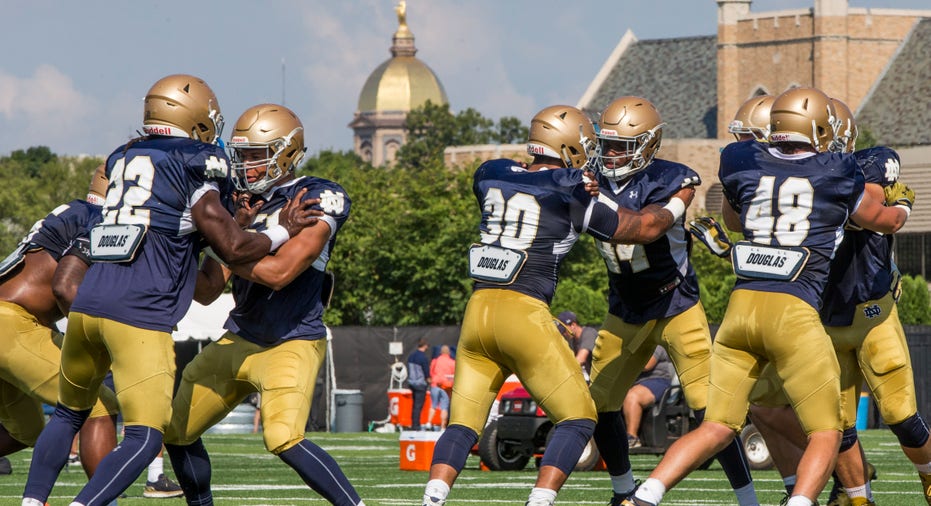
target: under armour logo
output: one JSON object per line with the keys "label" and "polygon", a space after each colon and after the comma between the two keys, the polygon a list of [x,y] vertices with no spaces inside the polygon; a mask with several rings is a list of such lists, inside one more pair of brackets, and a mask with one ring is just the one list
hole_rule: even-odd
{"label": "under armour logo", "polygon": [[629,198],[631,199],[633,199],[637,198],[638,194],[639,193],[635,190],[631,190],[629,193]]}
{"label": "under armour logo", "polygon": [[878,305],[874,304],[864,308],[864,316],[870,319],[880,316],[882,313],[882,309]]}

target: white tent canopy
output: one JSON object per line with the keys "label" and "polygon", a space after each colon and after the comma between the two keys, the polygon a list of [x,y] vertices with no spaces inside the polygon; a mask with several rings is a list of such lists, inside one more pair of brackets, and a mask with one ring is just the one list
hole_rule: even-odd
{"label": "white tent canopy", "polygon": [[198,340],[218,340],[224,333],[223,325],[230,311],[234,306],[232,294],[224,292],[218,299],[208,306],[193,302],[184,318],[178,323],[172,336],[175,341]]}
{"label": "white tent canopy", "polygon": [[[225,332],[223,326],[229,313],[234,306],[232,294],[225,293],[207,307],[194,301],[185,316],[177,325],[172,334],[174,341],[199,340],[218,340]],[[67,318],[64,318],[55,323],[59,330],[64,333],[67,326]]]}

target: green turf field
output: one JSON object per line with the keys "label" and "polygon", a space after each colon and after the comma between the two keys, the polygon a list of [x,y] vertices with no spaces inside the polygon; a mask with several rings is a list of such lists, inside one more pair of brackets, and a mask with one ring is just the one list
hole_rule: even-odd
{"label": "green turf field", "polygon": [[[328,504],[304,485],[289,467],[263,450],[260,435],[207,435],[205,440],[213,462],[213,487],[217,506],[270,505],[322,505]],[[310,438],[329,451],[340,463],[368,505],[419,505],[427,473],[400,471],[398,434],[367,433],[347,434],[309,433]],[[917,475],[903,455],[889,431],[870,430],[860,433],[868,456],[878,469],[878,478],[873,484],[875,499],[880,506],[919,506],[923,504]],[[470,457],[467,467],[452,492],[448,505],[499,504],[522,505],[536,476],[532,468],[519,472],[494,472],[480,471],[477,457]],[[706,471],[697,471],[667,495],[663,505],[721,505],[737,504],[720,469],[716,464]],[[573,474],[559,495],[558,504],[606,505],[610,487],[606,472],[586,472]],[[0,505],[18,505],[32,452],[24,451],[11,456],[14,472],[9,476],[0,476]],[[63,471],[49,503],[53,506],[66,506],[84,481],[83,472],[76,467]],[[775,471],[756,471],[754,475],[759,498],[763,505],[777,505],[783,494],[782,483]],[[129,497],[118,502],[123,506],[184,505],[181,499],[142,499],[143,478],[128,490]],[[644,478],[658,461],[656,456],[635,456],[633,462],[636,478]]]}

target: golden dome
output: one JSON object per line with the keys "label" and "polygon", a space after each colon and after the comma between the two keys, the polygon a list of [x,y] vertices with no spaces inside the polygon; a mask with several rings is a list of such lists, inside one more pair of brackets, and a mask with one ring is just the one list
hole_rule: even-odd
{"label": "golden dome", "polygon": [[448,100],[444,88],[433,71],[415,56],[417,50],[414,44],[414,37],[406,23],[406,2],[402,0],[395,9],[398,15],[399,26],[394,35],[391,50],[392,58],[379,65],[367,79],[360,94],[357,111],[362,112],[387,111],[408,111],[420,107],[429,100],[435,104],[447,104]]}
{"label": "golden dome", "polygon": [[381,64],[368,78],[360,94],[358,105],[358,111],[408,111],[420,107],[428,100],[436,104],[447,104],[448,100],[444,88],[435,74],[428,66],[414,56],[396,56]]}

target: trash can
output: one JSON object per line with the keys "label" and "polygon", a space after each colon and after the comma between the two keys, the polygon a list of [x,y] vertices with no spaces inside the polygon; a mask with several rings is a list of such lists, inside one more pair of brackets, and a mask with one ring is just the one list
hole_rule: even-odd
{"label": "trash can", "polygon": [[332,425],[332,432],[363,432],[362,410],[363,402],[363,396],[361,390],[343,390],[337,389],[333,391],[334,393],[334,421]]}

